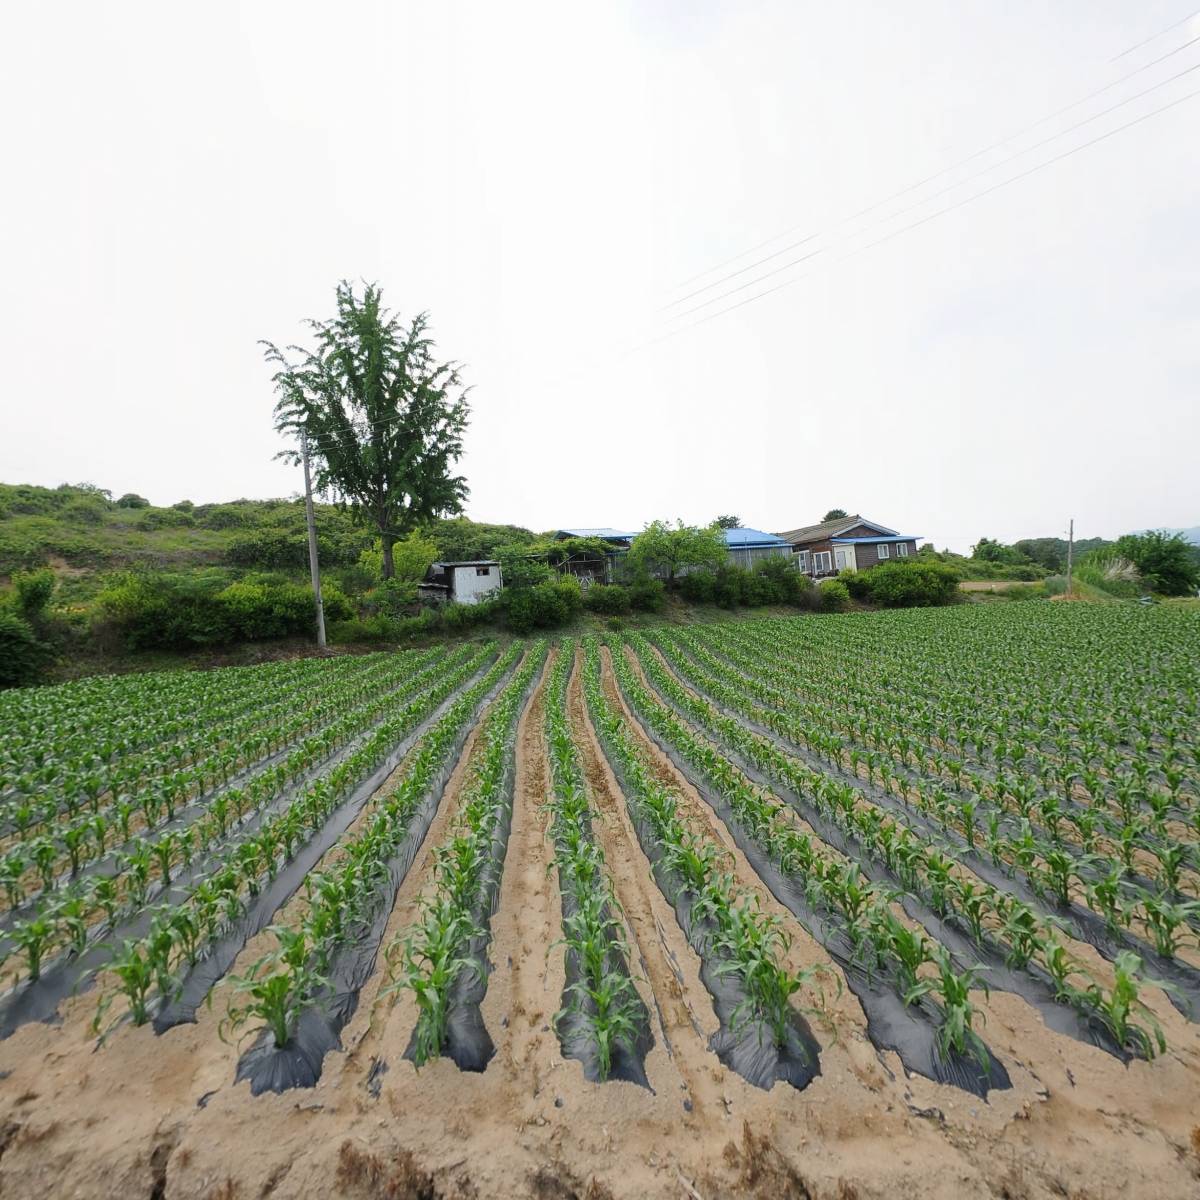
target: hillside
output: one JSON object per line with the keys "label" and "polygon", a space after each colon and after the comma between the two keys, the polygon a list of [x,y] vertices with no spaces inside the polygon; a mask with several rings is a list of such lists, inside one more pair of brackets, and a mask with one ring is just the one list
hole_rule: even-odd
{"label": "hillside", "polygon": [[[300,580],[307,579],[307,547],[303,499],[234,500],[226,503],[197,505],[185,500],[163,509],[132,495],[113,500],[110,493],[87,485],[65,485],[52,489],[29,485],[0,484],[0,583],[16,572],[48,566],[55,570],[64,600],[83,601],[95,593],[108,573],[130,569],[156,569],[181,574],[203,573],[233,581],[249,572],[270,571]],[[464,519],[433,522],[428,532],[444,558],[467,558],[488,555],[496,545],[532,540],[534,534],[518,526],[481,524]],[[316,505],[320,559],[324,568],[334,571],[353,569],[374,539],[353,521],[349,513],[331,505]]]}

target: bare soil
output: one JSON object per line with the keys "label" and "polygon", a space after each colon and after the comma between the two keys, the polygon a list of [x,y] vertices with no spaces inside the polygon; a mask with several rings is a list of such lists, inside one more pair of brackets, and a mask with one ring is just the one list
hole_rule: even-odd
{"label": "bare soil", "polygon": [[[222,995],[191,1024],[157,1037],[147,1028],[120,1027],[99,1050],[88,1032],[95,992],[64,1004],[61,1024],[25,1026],[0,1046],[0,1196],[253,1200],[267,1197],[658,1198],[807,1197],[828,1200],[964,1197],[1191,1200],[1200,1195],[1200,1028],[1161,1005],[1171,1051],[1154,1062],[1123,1065],[1103,1052],[1050,1032],[1029,1005],[1005,993],[983,1000],[987,1041],[1008,1067],[1014,1086],[983,1101],[921,1078],[906,1078],[896,1058],[873,1049],[856,999],[830,985],[811,1022],[821,1047],[821,1075],[803,1092],[782,1084],[763,1092],[725,1069],[707,1047],[717,1023],[693,953],[649,871],[618,788],[588,719],[576,672],[568,701],[601,842],[626,924],[636,980],[652,1018],[654,1045],[646,1060],[649,1088],[621,1082],[589,1084],[579,1064],[562,1058],[552,1023],[564,987],[558,890],[547,826],[548,767],[541,728],[544,689],[539,683],[518,725],[513,825],[490,951],[493,968],[482,1014],[498,1051],[482,1073],[463,1073],[445,1058],[418,1071],[403,1056],[416,1017],[410,1002],[379,999],[387,977],[378,970],[316,1087],[252,1098],[248,1085],[232,1083],[239,1050],[218,1037]],[[474,745],[468,741],[420,854],[397,896],[386,940],[406,929],[430,880],[431,854],[456,816]],[[773,902],[714,815],[657,751],[656,768],[677,791],[687,816],[726,846],[737,879],[771,911]],[[792,922],[794,961],[836,971],[820,947]]]}

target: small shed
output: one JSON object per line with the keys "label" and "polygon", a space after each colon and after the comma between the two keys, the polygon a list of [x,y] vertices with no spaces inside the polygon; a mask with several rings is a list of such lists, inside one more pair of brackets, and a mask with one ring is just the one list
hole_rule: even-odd
{"label": "small shed", "polygon": [[573,529],[559,529],[554,531],[555,542],[582,541],[593,543],[591,547],[577,550],[555,564],[559,570],[575,575],[584,587],[597,583],[612,583],[614,576],[614,562],[627,551],[636,533],[621,531],[611,527],[589,527]]}
{"label": "small shed", "polygon": [[790,560],[792,555],[792,546],[787,540],[774,534],[746,527],[737,527],[723,530],[728,552],[728,563],[750,570],[760,561],[774,557],[784,557]]}
{"label": "small shed", "polygon": [[476,604],[498,593],[503,586],[500,562],[496,560],[436,561],[430,566],[425,579],[418,587],[420,598],[436,603]]}

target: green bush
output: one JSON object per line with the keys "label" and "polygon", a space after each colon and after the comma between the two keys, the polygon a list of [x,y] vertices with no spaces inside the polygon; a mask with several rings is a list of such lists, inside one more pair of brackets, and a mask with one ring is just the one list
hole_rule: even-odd
{"label": "green bush", "polygon": [[126,493],[119,498],[116,502],[116,507],[133,509],[146,508],[150,506],[149,500],[135,493]]}
{"label": "green bush", "polygon": [[883,607],[903,607],[943,605],[953,602],[959,594],[957,574],[950,568],[938,563],[911,561],[906,562],[894,561],[875,566],[865,573],[870,585],[870,599]]}
{"label": "green bush", "polygon": [[855,570],[844,570],[838,574],[837,579],[845,585],[851,598],[862,601],[870,599],[871,591],[870,572],[859,572]]}
{"label": "green bush", "polygon": [[505,591],[501,593],[506,624],[513,632],[523,635],[530,633],[535,628],[552,628],[568,623],[577,615],[582,607],[582,594],[578,581],[571,575],[531,587]]}
{"label": "green bush", "polygon": [[418,598],[417,584],[393,578],[381,581],[361,598],[367,613],[379,613],[392,618],[408,615]]}
{"label": "green bush", "polygon": [[0,610],[0,687],[18,686],[35,682],[51,657],[49,648],[39,641],[30,625],[14,613]]}
{"label": "green bush", "polygon": [[662,611],[666,604],[666,589],[664,583],[658,579],[643,579],[635,581],[628,589],[631,606],[634,610],[658,613]]}
{"label": "green bush", "polygon": [[204,527],[215,530],[221,530],[244,527],[252,523],[252,515],[246,507],[230,504],[205,506],[198,510],[200,522]]}
{"label": "green bush", "polygon": [[696,571],[678,578],[676,582],[679,591],[683,598],[692,603],[713,603],[716,598],[716,582],[714,574],[708,571]]}
{"label": "green bush", "polygon": [[767,589],[764,603],[797,605],[804,602],[812,586],[807,577],[796,568],[790,555],[772,557],[762,561],[756,566],[754,574]]}
{"label": "green bush", "polygon": [[17,606],[21,616],[36,624],[44,615],[55,590],[56,578],[51,569],[43,569],[30,572],[18,574],[12,578]]}
{"label": "green bush", "polygon": [[822,610],[828,612],[838,612],[845,611],[850,605],[850,593],[845,583],[835,577],[821,581],[819,588]]}
{"label": "green bush", "polygon": [[85,497],[74,500],[63,506],[59,516],[63,521],[93,526],[102,524],[108,512],[108,505],[98,498]]}
{"label": "green bush", "polygon": [[148,508],[139,517],[135,525],[139,530],[152,531],[157,529],[177,527],[190,527],[195,525],[195,520],[190,512],[174,508],[164,509]]}
{"label": "green bush", "polygon": [[1067,580],[1065,575],[1052,575],[1045,579],[1042,586],[1044,591],[1047,596],[1052,596],[1065,594],[1067,590]]}
{"label": "green bush", "polygon": [[[310,635],[314,632],[315,618],[311,588],[289,581],[249,579],[220,586],[220,579],[185,576],[121,575],[112,577],[96,597],[94,626],[98,634],[112,633],[131,649],[177,649],[242,640],[258,640]],[[332,582],[322,589],[327,622],[345,621],[354,616],[352,605]]]}
{"label": "green bush", "polygon": [[591,611],[609,615],[620,615],[630,613],[632,606],[631,596],[628,589],[620,585],[607,585],[597,584],[584,591],[584,606]]}

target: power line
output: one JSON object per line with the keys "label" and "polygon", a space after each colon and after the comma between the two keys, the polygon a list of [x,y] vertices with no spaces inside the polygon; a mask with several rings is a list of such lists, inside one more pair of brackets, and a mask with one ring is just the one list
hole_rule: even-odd
{"label": "power line", "polygon": [[1197,10],[1173,24],[1122,52],[1108,62],[1114,62],[1139,49],[1167,33],[1172,31],[1180,26],[1189,22],[1195,17],[1200,15],[1200,10]]}
{"label": "power line", "polygon": [[[890,233],[874,241],[852,250],[836,262],[840,263],[964,206],[1091,147],[1200,95],[1199,88],[1090,140],[1063,152],[1014,176],[1010,177]],[[787,280],[727,307],[708,314],[689,324],[670,331],[633,349],[637,350],[651,347],[803,280],[810,277],[809,272]]]}
{"label": "power line", "polygon": [[[1200,62],[1075,124],[982,170],[932,193],[910,206],[892,213],[850,236],[857,236],[910,213],[940,196],[944,195],[1047,145],[1107,115],[1154,92],[1199,69]],[[749,281],[676,314],[673,319],[680,319],[786,270],[823,252],[819,250],[784,264]]]}
{"label": "power line", "polygon": [[[968,164],[1015,139],[1023,136],[1071,110],[1104,93],[1200,42],[1199,34],[1162,55],[1016,131],[844,218],[831,228],[838,229]],[[768,255],[755,262],[728,274],[668,303],[660,311],[669,309],[798,247],[821,235],[825,231],[819,230]],[[718,264],[689,278],[676,286],[676,290],[730,264],[794,231],[801,226],[795,225]]]}

